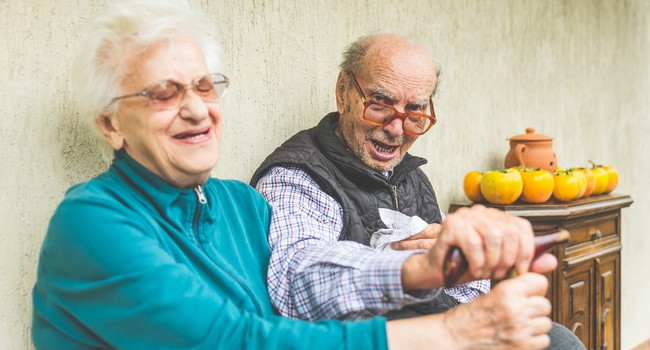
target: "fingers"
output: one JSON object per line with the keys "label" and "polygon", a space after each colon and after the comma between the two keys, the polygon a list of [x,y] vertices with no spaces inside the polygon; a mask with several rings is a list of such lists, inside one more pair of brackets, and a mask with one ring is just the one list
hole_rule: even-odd
{"label": "fingers", "polygon": [[491,275],[499,270],[500,263],[506,258],[503,253],[504,244],[512,245],[504,239],[503,224],[503,218],[492,215],[491,210],[483,207],[473,212],[474,216],[467,222],[471,224],[470,229],[475,230],[481,243],[477,242],[472,244],[472,249],[482,249],[484,257],[484,265],[480,270],[482,275]]}
{"label": "fingers", "polygon": [[519,247],[518,254],[515,261],[515,267],[517,272],[521,274],[528,272],[532,260],[534,256],[534,233],[531,225],[529,221],[519,218],[518,219],[515,224],[517,227],[513,229],[515,230],[514,234],[519,233]]}
{"label": "fingers", "polygon": [[504,311],[498,314],[498,329],[497,336],[504,342],[512,344],[513,348],[534,348],[545,349],[549,344],[550,340],[547,334],[551,329],[552,323],[549,317],[552,308],[549,300],[544,297],[548,287],[548,281],[544,276],[532,273],[528,273],[504,282],[495,287],[495,297],[499,299],[500,308]]}
{"label": "fingers", "polygon": [[[478,205],[469,208],[463,208],[448,216],[442,227],[442,232],[439,240],[440,250],[449,246],[457,246],[462,250],[468,262],[469,268],[469,277],[474,279],[491,277],[499,279],[505,277],[513,265],[519,274],[528,272],[534,253],[534,236],[531,224],[527,220],[507,214],[499,210]],[[547,267],[549,261],[543,261],[538,267],[543,269]]]}
{"label": "fingers", "polygon": [[[464,208],[451,215],[443,222],[441,235],[436,244],[430,253],[433,264],[443,268],[444,264],[444,259],[448,250],[454,246],[460,248],[468,262],[468,267],[469,275],[473,278],[485,278],[482,270],[485,264],[485,256],[483,240],[468,218],[471,215],[468,208]],[[465,279],[461,278],[458,282],[464,282]]]}
{"label": "fingers", "polygon": [[434,244],[438,240],[434,238],[432,239],[424,238],[426,239],[409,240],[405,240],[391,243],[391,248],[395,250],[404,250],[423,249],[427,250],[434,246]]}
{"label": "fingers", "polygon": [[461,344],[467,348],[524,349],[543,349],[548,347],[550,340],[547,335],[553,324],[548,316],[551,311],[550,302],[544,297],[549,283],[544,276],[533,273],[527,273],[498,284],[491,293],[479,297],[467,304],[461,305],[444,314],[450,319],[448,333],[465,343]]}
{"label": "fingers", "polygon": [[436,240],[439,235],[441,231],[441,225],[436,223],[428,225],[420,232],[415,235],[408,238],[404,240],[392,243],[390,248],[397,250],[427,249],[430,249],[435,244]]}
{"label": "fingers", "polygon": [[493,270],[492,277],[499,279],[504,278],[513,266],[519,274],[528,272],[529,266],[534,254],[534,236],[532,227],[528,221],[520,218],[508,215],[499,210],[493,209],[490,213],[489,219],[494,222],[492,229],[500,236],[502,244],[499,259]]}
{"label": "fingers", "polygon": [[406,240],[406,241],[410,240],[427,239],[433,239],[437,238],[440,234],[441,230],[441,224],[433,223],[428,225],[422,230],[422,231],[404,240]]}

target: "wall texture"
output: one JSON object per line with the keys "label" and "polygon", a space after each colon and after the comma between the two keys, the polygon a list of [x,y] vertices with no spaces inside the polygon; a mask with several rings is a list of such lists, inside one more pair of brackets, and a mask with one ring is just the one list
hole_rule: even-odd
{"label": "wall texture", "polygon": [[[362,1],[192,0],[192,4],[210,15],[221,40],[233,83],[225,101],[226,127],[222,155],[215,176],[246,180],[267,153],[296,131],[315,124],[325,113],[335,109],[333,92],[341,49],[356,37],[382,28],[412,35],[429,48],[443,68],[441,87],[434,101],[440,123],[416,143],[411,152],[430,159],[424,168],[437,190],[443,209],[453,202],[463,201],[462,178],[467,171],[499,168],[508,149],[507,137],[523,133],[529,125],[552,137],[560,166],[587,165],[588,159],[616,166],[622,174],[618,192],[631,194],[636,202],[624,211],[623,232],[622,346],[627,350],[650,336],[646,322],[650,309],[650,278],[643,262],[650,251],[650,242],[645,215],[650,211],[650,186],[643,184],[650,172],[650,98],[650,2],[643,0],[547,0],[498,0]],[[107,1],[55,0],[0,0],[0,8],[0,252],[0,349],[30,349],[31,292],[39,248],[50,216],[68,186],[93,176],[106,168],[93,141],[79,123],[69,94],[68,71],[79,39],[78,25],[101,9]]]}

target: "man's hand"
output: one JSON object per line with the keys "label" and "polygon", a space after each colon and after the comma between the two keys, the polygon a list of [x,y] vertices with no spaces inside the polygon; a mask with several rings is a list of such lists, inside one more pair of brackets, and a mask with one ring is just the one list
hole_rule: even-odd
{"label": "man's hand", "polygon": [[441,224],[432,223],[419,233],[404,240],[392,243],[390,248],[397,250],[427,249],[430,249],[435,243],[441,231]]}
{"label": "man's hand", "polygon": [[467,280],[482,278],[491,278],[502,279],[514,265],[517,273],[522,274],[528,272],[534,253],[534,235],[531,224],[525,219],[506,214],[502,211],[480,205],[476,205],[470,208],[463,208],[448,216],[443,224],[441,237],[429,254],[430,261],[433,266],[443,266],[445,254],[453,246],[459,247],[467,259],[469,266],[469,275]]}
{"label": "man's hand", "polygon": [[[455,246],[460,248],[466,257],[469,267],[467,272],[457,281],[461,283],[473,280],[494,278],[499,279],[505,277],[508,271],[514,266],[517,273],[522,274],[529,271],[534,253],[533,230],[528,220],[506,214],[502,211],[479,205],[475,205],[470,208],[463,208],[448,216],[441,226],[441,233],[434,246],[425,254],[415,254],[408,258],[402,267],[402,281],[404,290],[430,289],[444,286],[442,271],[446,254],[449,249]],[[541,262],[535,265],[541,270],[532,270],[536,272],[546,272],[549,267],[555,265],[554,257],[546,255],[540,257]]]}
{"label": "man's hand", "polygon": [[489,294],[483,295],[469,303],[458,306],[444,313],[396,321],[390,321],[387,326],[387,333],[390,348],[429,349],[433,347],[440,349],[543,349],[549,346],[550,340],[547,334],[553,325],[548,315],[551,311],[551,304],[544,296],[549,284],[543,275],[527,273],[498,284]]}

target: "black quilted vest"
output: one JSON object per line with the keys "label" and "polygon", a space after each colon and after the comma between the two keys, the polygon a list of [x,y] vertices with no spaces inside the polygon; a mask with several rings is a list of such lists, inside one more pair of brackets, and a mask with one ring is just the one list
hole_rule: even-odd
{"label": "black quilted vest", "polygon": [[419,167],[426,163],[425,159],[406,154],[400,164],[394,168],[394,172],[390,179],[386,179],[381,173],[366,166],[357,158],[335,134],[334,129],[339,117],[338,112],[327,114],[316,127],[299,132],[288,140],[267,157],[254,174],[250,182],[253,187],[272,166],[290,166],[297,167],[308,173],[320,186],[322,190],[331,196],[343,207],[343,230],[339,239],[356,241],[368,246],[373,232],[385,227],[379,216],[378,208],[387,208],[399,211],[410,216],[417,215],[428,223],[441,223],[441,216],[434,191],[427,177]]}

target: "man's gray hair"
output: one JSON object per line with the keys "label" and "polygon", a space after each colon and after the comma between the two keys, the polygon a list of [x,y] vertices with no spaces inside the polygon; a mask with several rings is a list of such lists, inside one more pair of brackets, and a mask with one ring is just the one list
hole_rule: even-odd
{"label": "man's gray hair", "polygon": [[[413,44],[420,45],[416,41],[409,37],[394,33],[386,32],[377,32],[371,34],[359,37],[358,39],[348,45],[343,52],[343,59],[339,66],[340,69],[347,74],[356,74],[362,67],[364,58],[374,41],[379,37],[383,35],[397,35],[403,38]],[[436,64],[436,85],[433,90],[434,96],[439,83],[441,71],[440,67]]]}
{"label": "man's gray hair", "polygon": [[111,100],[116,97],[126,72],[125,57],[141,54],[152,45],[163,42],[170,42],[179,36],[186,36],[194,40],[203,52],[210,72],[222,72],[221,50],[215,39],[209,34],[215,32],[204,17],[193,11],[185,0],[141,0],[137,1],[119,0],[111,5],[84,29],[85,39],[81,44],[72,71],[72,84],[79,114],[83,122],[91,124],[91,130],[98,131],[94,121],[102,115],[115,113],[119,105],[119,101],[110,105]]}
{"label": "man's gray hair", "polygon": [[360,37],[346,47],[343,53],[343,60],[339,66],[341,70],[348,74],[353,73],[357,73],[361,68],[363,64],[363,60],[365,56],[372,44],[372,43],[376,37],[384,33],[376,33]]}

